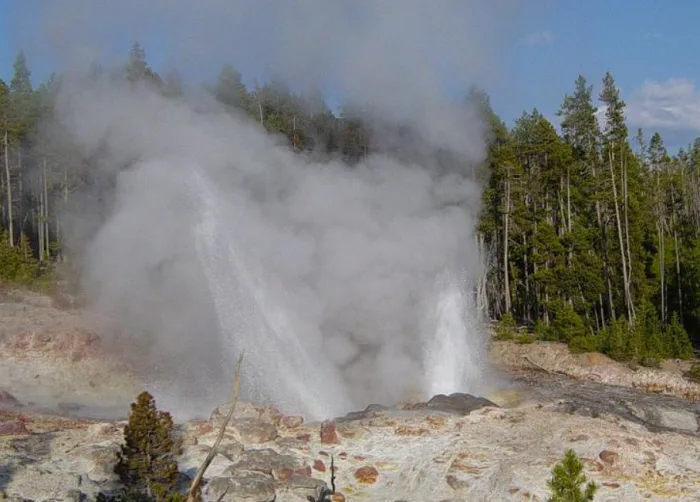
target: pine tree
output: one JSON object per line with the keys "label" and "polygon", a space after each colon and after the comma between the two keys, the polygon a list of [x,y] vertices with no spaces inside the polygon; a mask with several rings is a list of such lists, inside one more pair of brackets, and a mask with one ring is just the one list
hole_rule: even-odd
{"label": "pine tree", "polygon": [[151,69],[147,62],[145,49],[139,42],[135,42],[132,46],[129,53],[129,58],[125,70],[126,79],[132,83],[143,82],[154,85],[159,89],[163,83],[161,77]]}
{"label": "pine tree", "polygon": [[492,316],[499,318],[505,314],[512,314],[513,294],[511,280],[511,263],[510,236],[514,202],[519,199],[514,193],[519,170],[515,149],[511,135],[505,123],[496,115],[491,106],[489,96],[482,90],[473,88],[465,100],[477,110],[479,117],[487,125],[484,139],[488,145],[488,154],[484,166],[489,174],[487,184],[482,195],[483,207],[478,230],[482,247],[491,250],[488,282],[491,286],[486,293]]}
{"label": "pine tree", "polygon": [[28,95],[32,92],[31,73],[27,65],[27,60],[23,51],[20,51],[17,56],[13,64],[14,74],[10,82],[10,92]]}
{"label": "pine tree", "polygon": [[176,443],[172,437],[173,423],[170,413],[157,410],[155,400],[149,393],[144,391],[137,397],[136,402],[132,404],[129,422],[124,431],[124,444],[121,449],[115,471],[119,475],[128,496],[142,497],[159,502],[167,501],[174,491],[178,478],[178,466],[174,458],[176,451]]}
{"label": "pine tree", "polygon": [[693,348],[686,331],[679,321],[679,317],[677,312],[674,312],[668,325],[665,332],[665,338],[668,342],[669,346],[670,356],[675,358],[688,359],[692,358],[694,354]]}
{"label": "pine tree", "polygon": [[552,495],[547,502],[592,502],[598,488],[595,483],[589,482],[582,490],[582,485],[586,484],[587,479],[583,471],[583,465],[574,451],[570,449],[567,449],[563,460],[554,466],[552,471],[553,477],[547,482],[548,486],[552,492]]}
{"label": "pine tree", "polygon": [[213,90],[215,98],[221,103],[230,108],[237,108],[243,110],[247,110],[252,113],[250,97],[246,88],[242,81],[242,75],[231,66],[224,66],[219,75],[215,86]]}
{"label": "pine tree", "polygon": [[35,102],[31,79],[31,73],[27,65],[27,60],[23,52],[20,51],[15,60],[13,67],[14,71],[9,88],[8,116],[9,122],[10,140],[16,143],[22,142],[28,137],[38,118],[38,109]]}
{"label": "pine tree", "polygon": [[611,319],[615,319],[616,315],[608,253],[608,234],[605,220],[601,174],[600,146],[601,136],[593,100],[593,87],[588,85],[586,79],[580,75],[575,82],[575,92],[571,95],[566,95],[558,114],[562,119],[561,125],[564,140],[572,149],[572,163],[571,170],[574,174],[574,196],[577,201],[578,213],[572,238],[575,252],[573,261],[576,272],[581,302],[589,305],[590,314],[597,329],[601,330]]}

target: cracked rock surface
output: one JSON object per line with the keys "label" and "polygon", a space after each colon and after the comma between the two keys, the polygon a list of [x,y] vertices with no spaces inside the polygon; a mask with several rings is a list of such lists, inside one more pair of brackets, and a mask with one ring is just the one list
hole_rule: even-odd
{"label": "cracked rock surface", "polygon": [[[580,413],[562,408],[561,400],[532,399],[505,409],[487,400],[465,394],[435,397],[432,402],[394,408],[373,406],[361,412],[322,423],[305,423],[297,417],[286,417],[273,409],[242,402],[206,477],[205,500],[215,500],[226,490],[223,501],[306,501],[308,496],[317,496],[330,479],[331,455],[335,464],[337,492],[331,500],[405,501],[409,502],[547,500],[546,481],[553,465],[561,459],[565,448],[573,448],[584,461],[587,475],[601,486],[596,500],[700,500],[700,441],[696,434],[685,430],[649,430],[644,424],[613,413]],[[93,500],[98,491],[114,489],[116,479],[111,471],[125,422],[99,422],[43,416],[31,416],[21,419],[28,432],[0,437],[0,488],[7,496],[35,500]],[[217,432],[214,425],[227,408],[223,406],[215,410],[210,421],[193,421],[177,426],[185,448],[178,460],[186,481],[192,477],[214,443]],[[248,434],[254,423],[266,434]],[[1,420],[18,419],[5,412]],[[334,441],[328,441],[328,429],[334,432]],[[676,421],[686,430],[684,418]],[[246,423],[242,431],[235,421]]]}

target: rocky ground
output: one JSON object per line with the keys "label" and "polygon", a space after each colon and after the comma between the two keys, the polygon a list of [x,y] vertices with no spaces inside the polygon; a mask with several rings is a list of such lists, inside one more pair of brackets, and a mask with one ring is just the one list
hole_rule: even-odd
{"label": "rocky ground", "polygon": [[509,342],[493,342],[490,349],[490,357],[495,364],[508,370],[516,369],[535,370],[550,374],[564,375],[577,380],[590,381],[627,387],[648,391],[654,393],[678,396],[694,401],[700,401],[700,384],[688,380],[682,375],[690,369],[691,361],[667,360],[663,362],[660,369],[646,368],[619,363],[600,353],[571,354],[566,345],[561,343],[544,343],[520,344]]}
{"label": "rocky ground", "polygon": [[[379,406],[321,423],[304,423],[300,417],[285,416],[273,409],[240,402],[206,477],[205,499],[214,501],[226,489],[225,501],[305,501],[330,481],[331,457],[335,466],[336,501],[472,501],[547,500],[546,479],[566,448],[573,448],[585,462],[587,475],[601,486],[596,500],[700,500],[700,454],[698,388],[684,379],[679,364],[669,362],[665,371],[627,368],[599,355],[571,356],[557,344],[520,345],[496,343],[491,352],[494,363],[507,373],[509,384],[486,399],[465,395],[439,396],[426,403],[417,403],[389,409]],[[0,298],[0,403],[5,409],[0,414],[0,497],[37,500],[86,500],[117,485],[112,471],[125,422],[105,418],[122,415],[140,389],[138,379],[105,357],[90,325],[76,312],[57,307],[44,297],[18,294]],[[194,474],[214,443],[216,430],[228,408],[216,408],[210,419],[178,424],[184,450],[179,459],[184,484]]]}
{"label": "rocky ground", "polygon": [[50,297],[19,290],[0,290],[0,389],[8,390],[22,401],[26,411],[59,412],[64,415],[103,417],[121,416],[141,389],[141,381],[112,356],[104,353],[100,345],[96,327],[90,317],[77,310],[57,306],[57,300]]}

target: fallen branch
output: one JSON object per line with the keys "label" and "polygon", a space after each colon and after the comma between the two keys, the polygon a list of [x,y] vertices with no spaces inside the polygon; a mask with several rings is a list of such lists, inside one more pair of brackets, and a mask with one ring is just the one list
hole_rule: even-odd
{"label": "fallen branch", "polygon": [[221,494],[216,501],[217,502],[222,502],[223,499],[228,492],[228,491],[231,485],[227,486]]}
{"label": "fallen branch", "polygon": [[549,370],[531,360],[527,355],[523,355],[523,358],[532,365],[537,368],[551,375],[558,374],[565,376],[570,377],[570,375],[562,371],[556,370]]}
{"label": "fallen branch", "polygon": [[538,369],[545,372],[549,374],[553,374],[553,372],[536,363],[530,359],[527,355],[523,355],[523,358],[529,363]]}
{"label": "fallen branch", "polygon": [[239,396],[240,386],[240,370],[243,357],[242,352],[237,361],[234,376],[232,402],[230,410],[221,426],[216,440],[193,480],[188,493],[187,502],[195,502],[197,498],[195,495],[198,491],[204,474],[218,452],[218,448],[224,436],[225,430],[231,419]]}

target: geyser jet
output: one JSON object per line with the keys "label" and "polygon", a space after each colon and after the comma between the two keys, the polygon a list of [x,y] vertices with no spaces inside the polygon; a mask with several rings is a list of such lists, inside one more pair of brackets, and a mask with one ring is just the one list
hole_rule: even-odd
{"label": "geyser jet", "polygon": [[[68,73],[60,84],[53,124],[91,161],[90,174],[103,192],[98,198],[90,187],[80,194],[79,211],[66,216],[68,245],[82,259],[83,284],[95,308],[115,313],[119,331],[111,340],[148,374],[162,405],[181,413],[195,413],[228,396],[231,367],[239,351],[244,350],[244,397],[272,402],[285,411],[320,418],[375,402],[389,402],[434,392],[473,391],[481,377],[482,332],[478,326],[470,291],[484,270],[474,236],[481,189],[470,174],[484,156],[484,125],[468,106],[455,106],[446,96],[441,77],[448,73],[454,86],[465,86],[488,69],[488,42],[500,10],[467,2],[334,2],[262,2],[168,2],[167,18],[157,7],[164,3],[119,2],[119,13],[76,0],[62,3],[60,12],[51,12],[48,32],[72,64],[79,54],[97,54],[109,38],[95,32],[87,39],[76,21],[89,20],[92,27],[126,17],[140,27],[157,18],[164,24],[158,32],[178,51],[167,56],[174,62],[228,54],[240,61],[263,61],[291,85],[330,85],[351,104],[360,105],[370,125],[399,120],[409,124],[419,141],[406,144],[401,137],[375,136],[390,147],[385,155],[371,153],[352,169],[335,160],[317,162],[295,153],[248,118],[229,113],[200,95],[175,100],[110,79],[82,79]],[[264,44],[247,43],[264,32]]]}

